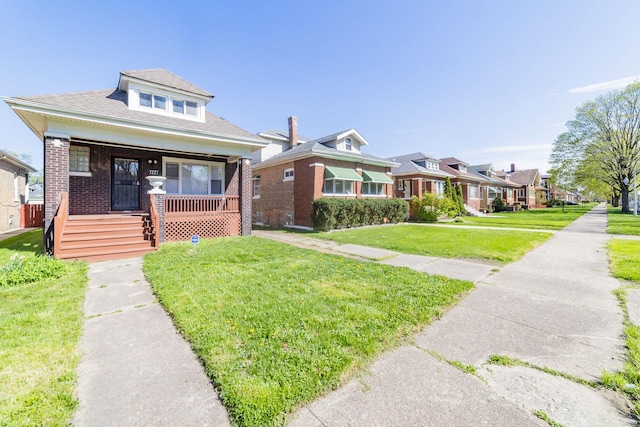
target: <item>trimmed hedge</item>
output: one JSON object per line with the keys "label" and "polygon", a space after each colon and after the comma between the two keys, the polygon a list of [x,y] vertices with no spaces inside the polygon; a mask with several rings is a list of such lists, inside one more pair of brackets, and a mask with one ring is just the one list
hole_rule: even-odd
{"label": "trimmed hedge", "polygon": [[407,202],[401,199],[347,199],[323,197],[312,201],[313,209],[311,217],[316,230],[325,231],[342,228],[356,227],[366,225],[389,223],[397,223],[404,220],[408,214],[409,206]]}

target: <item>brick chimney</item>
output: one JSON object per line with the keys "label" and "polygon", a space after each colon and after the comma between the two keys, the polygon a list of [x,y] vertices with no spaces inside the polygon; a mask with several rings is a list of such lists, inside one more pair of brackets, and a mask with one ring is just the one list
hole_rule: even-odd
{"label": "brick chimney", "polygon": [[297,118],[296,116],[292,116],[288,118],[289,134],[289,147],[292,148],[296,146],[298,142],[298,133]]}
{"label": "brick chimney", "polygon": [[515,164],[513,163],[509,166],[511,166],[510,172],[515,172],[516,168],[515,169]]}

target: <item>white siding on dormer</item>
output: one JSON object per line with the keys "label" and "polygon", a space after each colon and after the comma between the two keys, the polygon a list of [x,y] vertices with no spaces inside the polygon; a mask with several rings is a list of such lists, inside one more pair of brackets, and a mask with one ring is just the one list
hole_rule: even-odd
{"label": "white siding on dormer", "polygon": [[[336,148],[341,151],[349,151],[355,153],[360,153],[360,144],[354,137],[346,137],[342,139],[336,144]],[[351,140],[351,150],[348,150],[348,145],[345,140],[348,138]]]}
{"label": "white siding on dormer", "polygon": [[[194,97],[185,96],[184,94],[168,90],[162,90],[155,87],[148,87],[138,84],[130,83],[128,89],[128,108],[132,110],[146,112],[171,117],[180,118],[193,121],[205,122],[205,107],[203,101]],[[140,92],[156,95],[160,95],[166,97],[166,109],[162,110],[155,108],[140,106]],[[195,116],[190,114],[173,112],[172,102],[174,100],[193,102],[197,104],[197,113]]]}
{"label": "white siding on dormer", "polygon": [[285,142],[281,141],[271,141],[267,146],[260,150],[254,151],[252,154],[252,159],[254,163],[264,161],[274,156],[283,152],[288,149],[289,145],[288,141]]}

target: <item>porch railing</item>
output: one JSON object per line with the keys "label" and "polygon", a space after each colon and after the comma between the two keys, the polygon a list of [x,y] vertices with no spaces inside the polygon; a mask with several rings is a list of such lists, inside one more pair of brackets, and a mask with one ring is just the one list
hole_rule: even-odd
{"label": "porch railing", "polygon": [[54,219],[53,228],[54,226],[54,235],[53,254],[55,258],[59,258],[61,249],[61,242],[63,233],[68,217],[68,192],[61,192],[61,201]]}
{"label": "porch railing", "polygon": [[239,212],[239,196],[208,196],[186,195],[165,195],[165,214],[175,213],[200,212]]}

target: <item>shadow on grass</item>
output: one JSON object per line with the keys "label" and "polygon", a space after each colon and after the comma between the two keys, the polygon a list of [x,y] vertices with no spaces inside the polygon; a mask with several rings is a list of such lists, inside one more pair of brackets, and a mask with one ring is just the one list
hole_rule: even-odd
{"label": "shadow on grass", "polygon": [[0,241],[0,257],[5,257],[2,255],[18,252],[22,255],[32,256],[36,255],[40,255],[44,253],[44,241],[42,228],[38,228]]}

